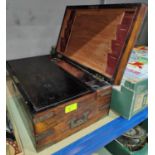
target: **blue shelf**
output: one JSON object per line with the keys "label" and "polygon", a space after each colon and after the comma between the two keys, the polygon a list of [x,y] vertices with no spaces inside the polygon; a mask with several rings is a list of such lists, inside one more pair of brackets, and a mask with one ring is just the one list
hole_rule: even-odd
{"label": "blue shelf", "polygon": [[144,110],[135,115],[132,119],[128,120],[124,119],[125,118],[120,117],[105,125],[99,128],[93,132],[87,135],[73,143],[69,145],[55,153],[52,155],[89,155],[97,150],[98,150],[103,147],[107,144],[121,135],[128,130],[134,127],[146,119],[147,119],[148,115],[148,108],[145,108]]}

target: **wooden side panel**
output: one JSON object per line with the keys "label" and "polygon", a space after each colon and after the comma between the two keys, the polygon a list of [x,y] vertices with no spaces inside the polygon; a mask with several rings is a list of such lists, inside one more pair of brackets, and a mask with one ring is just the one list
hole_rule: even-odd
{"label": "wooden side panel", "polygon": [[58,38],[57,52],[58,51],[64,52],[70,36],[72,25],[74,21],[75,17],[75,10],[69,9],[67,10],[66,10],[63,21],[63,28],[62,26],[61,30],[60,34],[61,32],[61,37]]}
{"label": "wooden side panel", "polygon": [[[35,115],[33,120],[35,128],[35,132],[36,142],[37,149],[43,148],[46,146],[51,145],[59,141],[84,128],[88,126],[94,122],[107,115],[109,111],[109,106],[111,98],[111,87],[109,86],[96,93],[93,93],[64,104],[37,114]],[[71,112],[67,113],[65,113],[65,107],[72,104],[77,102],[78,106],[77,109]],[[47,116],[49,118],[46,118],[46,114]]]}

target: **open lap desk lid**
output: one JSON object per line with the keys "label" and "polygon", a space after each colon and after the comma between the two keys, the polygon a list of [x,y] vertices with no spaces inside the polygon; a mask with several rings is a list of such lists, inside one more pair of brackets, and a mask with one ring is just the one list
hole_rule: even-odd
{"label": "open lap desk lid", "polygon": [[131,51],[134,45],[138,35],[140,29],[144,19],[145,14],[147,10],[147,6],[143,4],[116,4],[112,5],[107,5],[85,6],[67,6],[62,25],[57,44],[56,51],[66,56],[72,60],[103,75],[109,79],[114,84],[120,84],[121,79],[129,57]]}

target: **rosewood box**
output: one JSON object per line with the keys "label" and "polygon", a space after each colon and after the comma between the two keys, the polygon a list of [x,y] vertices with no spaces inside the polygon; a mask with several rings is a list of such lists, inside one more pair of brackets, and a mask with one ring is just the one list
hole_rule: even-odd
{"label": "rosewood box", "polygon": [[116,4],[114,5],[77,6],[68,6],[66,9],[58,39],[55,53],[51,55],[46,55],[7,61],[7,69],[14,83],[15,90],[20,92],[24,101],[22,106],[28,120],[27,127],[31,132],[37,151],[45,147],[45,146],[52,145],[78,131],[88,126],[108,114],[109,110],[109,105],[111,101],[112,85],[119,85],[131,51],[138,36],[147,8],[144,4]]}

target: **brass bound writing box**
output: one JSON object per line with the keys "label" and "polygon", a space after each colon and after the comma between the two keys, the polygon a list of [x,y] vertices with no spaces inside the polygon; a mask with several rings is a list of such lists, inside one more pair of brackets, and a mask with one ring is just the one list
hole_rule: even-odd
{"label": "brass bound writing box", "polygon": [[88,126],[109,113],[109,106],[111,99],[111,90],[113,84],[120,84],[121,79],[131,51],[135,43],[145,15],[147,8],[144,4],[115,4],[113,5],[78,6],[68,6],[66,9],[56,48],[56,52],[52,55],[46,55],[7,61],[7,68],[17,88],[23,97],[25,103],[21,106],[24,106],[23,110],[25,110],[29,121],[28,125],[32,135],[37,150],[44,148],[45,146],[53,144]]}

